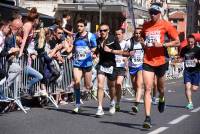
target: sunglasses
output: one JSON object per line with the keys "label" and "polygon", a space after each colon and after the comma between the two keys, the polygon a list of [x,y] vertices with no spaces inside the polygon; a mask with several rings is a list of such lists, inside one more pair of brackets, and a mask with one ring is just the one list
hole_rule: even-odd
{"label": "sunglasses", "polygon": [[160,13],[160,11],[154,10],[150,10],[149,13],[151,15],[156,15]]}
{"label": "sunglasses", "polygon": [[109,30],[107,29],[103,29],[105,30],[99,30],[101,34],[102,31],[103,32],[107,32]]}
{"label": "sunglasses", "polygon": [[63,34],[63,32],[59,32],[56,34]]}

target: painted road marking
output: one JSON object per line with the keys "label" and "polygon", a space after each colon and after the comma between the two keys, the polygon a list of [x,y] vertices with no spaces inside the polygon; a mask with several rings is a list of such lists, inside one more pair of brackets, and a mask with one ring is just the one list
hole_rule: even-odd
{"label": "painted road marking", "polygon": [[161,127],[147,134],[158,134],[166,130],[167,129],[169,128],[167,127]]}
{"label": "painted road marking", "polygon": [[173,125],[178,123],[190,116],[191,115],[183,115],[173,120],[168,123],[169,124]]}
{"label": "painted road marking", "polygon": [[168,85],[178,83],[176,82],[168,82],[170,83],[165,83]]}
{"label": "painted road marking", "polygon": [[192,112],[196,112],[200,111],[200,107],[197,108],[191,111]]}

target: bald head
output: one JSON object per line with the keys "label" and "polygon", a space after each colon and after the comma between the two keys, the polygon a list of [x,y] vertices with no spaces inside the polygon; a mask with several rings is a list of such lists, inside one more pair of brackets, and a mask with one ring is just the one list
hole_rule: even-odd
{"label": "bald head", "polygon": [[14,19],[11,24],[11,29],[13,33],[16,33],[21,27],[22,29],[23,24],[21,19]]}

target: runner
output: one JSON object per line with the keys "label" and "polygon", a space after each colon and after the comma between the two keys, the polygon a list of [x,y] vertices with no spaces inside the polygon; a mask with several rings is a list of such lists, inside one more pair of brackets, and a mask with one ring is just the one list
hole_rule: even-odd
{"label": "runner", "polygon": [[[125,75],[126,77],[127,64],[127,60],[128,60],[127,56],[125,57],[121,55],[115,55],[116,67],[116,81],[115,85],[116,95],[115,94],[117,102],[116,103],[115,108],[109,110],[111,111],[108,111],[112,114],[116,113],[115,112],[115,111],[119,112],[120,110],[120,103],[122,91],[122,86]],[[121,48],[121,50],[123,50],[127,51],[128,47],[127,41],[125,39],[124,41],[124,36],[125,30],[120,28],[121,29],[117,29],[115,32],[116,39],[119,44]]]}
{"label": "runner", "polygon": [[73,57],[74,59],[73,66],[74,88],[75,95],[76,101],[76,107],[73,111],[74,113],[78,113],[81,111],[80,108],[80,85],[81,79],[83,76],[84,80],[84,84],[86,89],[89,90],[91,89],[91,84],[92,74],[91,69],[92,71],[92,57],[93,53],[95,50],[97,45],[95,36],[91,33],[86,31],[86,28],[87,24],[85,20],[81,19],[77,21],[77,28],[78,32],[75,37],[75,39],[73,45]]}
{"label": "runner", "polygon": [[188,103],[186,107],[187,109],[192,110],[194,107],[192,101],[192,91],[197,91],[198,87],[199,87],[200,77],[200,46],[197,45],[195,38],[193,35],[189,35],[187,39],[188,43],[188,45],[183,48],[182,49],[180,55],[180,56],[184,62],[185,63],[184,78],[185,89],[185,93]]}
{"label": "runner", "polygon": [[[150,8],[149,11],[150,16],[151,20],[148,22],[144,23],[142,31],[142,37],[144,37],[145,41],[143,44],[145,46],[144,48],[144,52],[143,77],[145,88],[144,100],[145,108],[145,113],[146,117],[143,126],[145,128],[150,128],[151,126],[151,120],[150,116],[151,106],[151,91],[153,84],[155,74],[157,77],[158,88],[159,94],[159,98],[158,109],[160,113],[164,112],[165,104],[164,91],[165,73],[168,68],[168,62],[166,57],[167,53],[167,47],[178,46],[179,46],[180,43],[177,31],[176,30],[172,25],[171,23],[162,19],[161,16],[162,8],[160,3],[153,3]],[[166,33],[169,36],[170,42],[165,42],[164,37]]]}
{"label": "runner", "polygon": [[143,47],[140,42],[144,42],[143,38],[141,38],[141,29],[137,28],[134,32],[134,33],[133,37],[129,40],[129,46],[130,56],[132,52],[133,54],[129,59],[129,71],[131,78],[132,85],[134,90],[135,90],[135,94],[136,98],[135,103],[132,108],[132,111],[136,113],[139,111],[138,106],[139,105],[142,94],[143,82],[142,74],[143,66],[142,68],[143,62],[144,52]]}
{"label": "runner", "polygon": [[111,100],[110,109],[109,111],[115,111],[115,102],[114,98],[115,94],[115,86],[116,74],[115,69],[116,65],[115,56],[110,50],[110,52],[106,52],[104,49],[108,48],[112,50],[119,50],[121,49],[119,44],[116,42],[115,41],[113,36],[109,35],[109,26],[106,24],[101,24],[100,27],[100,36],[97,40],[97,43],[98,45],[96,53],[99,57],[99,62],[97,66],[97,71],[98,89],[98,108],[96,114],[97,117],[100,117],[104,115],[104,112],[102,107],[104,94],[104,87],[106,79],[107,77],[107,82],[110,93]]}

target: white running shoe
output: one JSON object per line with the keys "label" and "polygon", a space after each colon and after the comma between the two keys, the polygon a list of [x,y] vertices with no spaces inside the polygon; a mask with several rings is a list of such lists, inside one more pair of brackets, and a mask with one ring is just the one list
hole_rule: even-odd
{"label": "white running shoe", "polygon": [[46,90],[40,90],[39,93],[41,96],[48,96],[48,92],[47,94]]}
{"label": "white running shoe", "polygon": [[116,111],[115,106],[116,105],[110,105],[109,113],[112,115],[114,115]]}
{"label": "white running shoe", "polygon": [[97,117],[100,117],[104,115],[104,113],[103,109],[99,109],[98,107],[96,114]]}
{"label": "white running shoe", "polygon": [[152,97],[152,103],[153,105],[157,105],[159,100],[158,98],[154,97]]}

